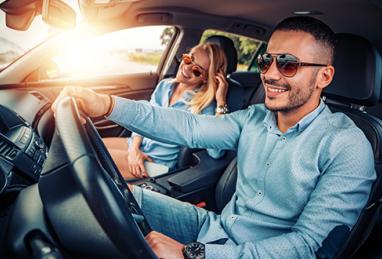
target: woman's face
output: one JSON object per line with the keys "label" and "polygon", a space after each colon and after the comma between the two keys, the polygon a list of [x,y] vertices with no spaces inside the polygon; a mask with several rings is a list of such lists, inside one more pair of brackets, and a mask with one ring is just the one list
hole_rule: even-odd
{"label": "woman's face", "polygon": [[199,86],[207,81],[208,77],[208,70],[210,62],[208,55],[206,51],[199,47],[200,48],[194,48],[190,53],[190,58],[187,60],[182,60],[177,73],[176,78],[177,82],[182,83],[191,87]]}

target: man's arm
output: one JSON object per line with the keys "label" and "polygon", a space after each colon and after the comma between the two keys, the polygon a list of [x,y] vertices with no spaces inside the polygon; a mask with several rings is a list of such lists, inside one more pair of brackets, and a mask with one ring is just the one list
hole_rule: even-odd
{"label": "man's arm", "polygon": [[237,143],[241,132],[241,128],[248,116],[246,110],[218,117],[201,115],[194,115],[188,112],[179,110],[151,106],[146,102],[134,101],[118,97],[114,97],[116,102],[114,108],[108,119],[109,119],[143,136],[162,142],[187,146],[193,148],[207,148],[235,150],[237,147]]}
{"label": "man's arm", "polygon": [[273,237],[257,242],[248,242],[235,246],[231,246],[206,244],[206,258],[314,258],[317,250],[322,246],[322,242],[335,227],[339,225],[343,225],[347,226],[351,229],[356,222],[360,214],[368,199],[372,184],[376,176],[374,166],[373,153],[369,143],[362,133],[353,134],[346,132],[342,132],[333,142],[331,146],[327,150],[330,154],[330,159],[324,165],[322,171],[322,175],[297,221],[289,233],[282,235]]}

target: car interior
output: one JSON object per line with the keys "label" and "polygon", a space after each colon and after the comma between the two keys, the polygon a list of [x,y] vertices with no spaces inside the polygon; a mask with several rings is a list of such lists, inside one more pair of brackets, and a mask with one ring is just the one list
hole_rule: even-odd
{"label": "car interior", "polygon": [[[273,27],[282,19],[294,15],[310,15],[318,18],[330,25],[336,34],[335,75],[332,83],[323,92],[322,99],[332,111],[346,113],[365,134],[373,149],[377,177],[366,205],[354,227],[339,226],[332,231],[316,253],[316,258],[381,258],[382,204],[382,58],[382,36],[380,26],[382,22],[382,0],[369,1],[357,0],[346,3],[338,0],[317,2],[297,0],[289,1],[200,1],[147,0],[127,1],[92,1],[78,0],[79,9],[86,22],[97,29],[97,36],[130,28],[163,25],[173,27],[173,32],[154,71],[85,77],[47,78],[47,67],[55,53],[55,47],[65,39],[58,34],[27,52],[0,71],[0,258],[42,258],[47,255],[59,258],[157,258],[143,238],[151,229],[126,184],[133,184],[217,212],[221,211],[235,193],[237,174],[236,152],[227,151],[221,159],[211,159],[206,150],[181,147],[176,169],[161,176],[124,181],[101,140],[104,137],[128,137],[132,132],[103,118],[88,118],[84,127],[79,121],[81,111],[73,98],[61,103],[55,116],[51,109],[51,105],[60,91],[66,86],[88,87],[98,92],[136,100],[148,100],[160,79],[175,77],[179,64],[179,57],[201,41],[203,33],[209,29],[227,33],[209,36],[204,40],[220,45],[228,58],[227,79],[229,86],[227,101],[230,112],[245,109],[251,105],[263,103],[265,95],[256,63],[257,56],[264,52]],[[11,26],[21,28],[28,23],[12,23],[11,17],[29,16],[33,19],[49,1],[43,0],[8,0],[0,3],[0,9],[6,13]],[[238,67],[238,56],[242,51],[228,34],[243,36],[260,42],[244,69]],[[50,24],[58,22],[45,14]],[[57,7],[68,8],[57,0]]]}

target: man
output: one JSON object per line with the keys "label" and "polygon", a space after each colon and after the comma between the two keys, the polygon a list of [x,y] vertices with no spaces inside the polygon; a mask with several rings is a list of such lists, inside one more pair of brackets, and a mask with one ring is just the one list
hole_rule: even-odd
{"label": "man", "polygon": [[265,104],[251,106],[245,110],[217,117],[197,116],[178,111],[152,107],[144,103],[98,94],[86,89],[66,88],[57,99],[67,95],[75,96],[80,99],[86,112],[91,116],[107,115],[110,119],[143,135],[163,141],[194,147],[237,150],[238,176],[235,194],[220,215],[134,186],[133,192],[154,231],[145,238],[159,258],[252,258],[312,258],[331,230],[340,225],[352,227],[366,203],[372,183],[376,176],[371,146],[362,132],[348,117],[339,113],[333,114],[320,99],[321,91],[330,84],[334,74],[333,62],[334,36],[330,28],[319,20],[307,17],[292,17],[284,20],[276,28],[270,38],[266,53],[258,61],[265,92]]}

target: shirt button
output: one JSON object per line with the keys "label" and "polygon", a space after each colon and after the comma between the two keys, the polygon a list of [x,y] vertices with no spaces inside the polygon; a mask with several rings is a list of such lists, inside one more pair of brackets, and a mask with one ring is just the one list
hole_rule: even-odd
{"label": "shirt button", "polygon": [[268,166],[270,166],[270,163],[268,162],[265,164]]}

